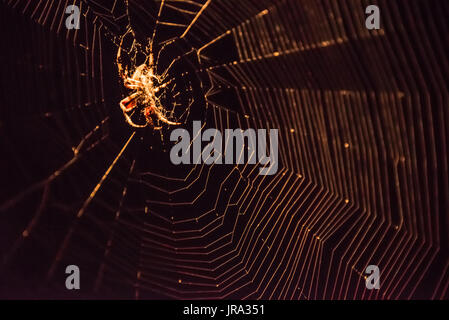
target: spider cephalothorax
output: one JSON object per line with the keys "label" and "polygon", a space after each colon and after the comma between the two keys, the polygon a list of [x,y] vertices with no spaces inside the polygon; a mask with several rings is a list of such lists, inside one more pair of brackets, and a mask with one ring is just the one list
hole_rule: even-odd
{"label": "spider cephalothorax", "polygon": [[[129,95],[120,101],[120,105],[126,120],[131,126],[139,128],[145,127],[149,125],[156,129],[161,129],[161,127],[155,127],[153,119],[171,125],[179,125],[179,123],[168,120],[165,115],[165,111],[160,102],[159,96],[159,92],[170,84],[171,80],[165,82],[165,76],[162,77],[155,74],[154,60],[151,45],[147,57],[144,63],[140,65],[133,70],[129,71],[127,67],[123,68],[121,60],[122,47],[125,34],[122,38],[120,44],[117,54],[117,63],[119,74],[123,81],[124,86],[132,91]],[[141,112],[145,116],[146,124],[137,124],[132,120],[130,114],[136,112]]]}

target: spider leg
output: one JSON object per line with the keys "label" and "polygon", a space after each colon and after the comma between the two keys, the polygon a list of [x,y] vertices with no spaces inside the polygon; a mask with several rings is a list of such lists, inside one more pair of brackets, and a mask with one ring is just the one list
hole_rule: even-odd
{"label": "spider leg", "polygon": [[176,41],[176,38],[172,38],[174,39],[169,40],[164,43],[159,51],[155,62],[156,66],[158,66],[158,64],[161,54],[165,49],[166,47],[170,45]]}
{"label": "spider leg", "polygon": [[129,96],[128,96],[120,101],[120,106],[123,112],[126,113],[132,110],[137,106],[137,102],[136,100],[139,95],[139,93],[137,92]]}
{"label": "spider leg", "polygon": [[142,86],[142,82],[128,77],[124,81],[124,85],[126,88],[133,89],[137,89],[141,87]]}
{"label": "spider leg", "polygon": [[126,36],[130,31],[129,29],[121,38],[119,47],[117,52],[116,61],[117,64],[120,77],[124,79],[127,77],[127,67],[123,68],[121,60],[121,55],[123,43],[124,39]]}
{"label": "spider leg", "polygon": [[122,113],[124,114],[125,119],[127,123],[133,127],[139,128],[143,128],[147,126],[149,124],[147,123],[144,125],[139,125],[134,123],[130,117],[126,112]]}
{"label": "spider leg", "polygon": [[164,88],[168,86],[173,80],[172,78],[171,80],[170,80],[159,86],[154,89],[154,91],[156,94],[159,90]]}
{"label": "spider leg", "polygon": [[161,126],[157,127],[154,126],[154,123],[151,117],[151,114],[154,114],[154,110],[152,109],[155,107],[146,107],[144,110],[144,114],[148,124],[155,130],[161,130],[162,128]]}
{"label": "spider leg", "polygon": [[179,125],[182,123],[173,122],[169,120],[165,117],[164,117],[160,111],[155,111],[155,113],[159,120],[167,124],[172,125]]}
{"label": "spider leg", "polygon": [[194,49],[193,49],[188,52],[182,55],[182,56],[178,56],[177,58],[173,59],[169,66],[166,69],[162,74],[161,78],[163,78],[163,79],[167,76],[168,72],[176,62],[178,62],[182,57],[183,56],[190,54],[190,53],[194,52]]}
{"label": "spider leg", "polygon": [[149,54],[149,66],[150,66],[152,67],[154,63],[154,57],[152,52],[152,48]]}
{"label": "spider leg", "polygon": [[[126,79],[128,76],[128,68],[127,66],[123,67],[122,58],[122,49],[124,40],[129,33],[132,33],[134,36],[134,32],[129,26],[125,34],[120,38],[120,42],[116,57],[116,62],[118,67],[118,71],[120,76],[122,79]],[[134,41],[132,46],[134,47]]]}
{"label": "spider leg", "polygon": [[[154,106],[147,107],[144,112],[147,119],[151,119],[150,118],[153,113],[158,119],[159,120],[167,124],[172,125],[179,125],[182,123],[173,122],[164,117],[160,111],[153,105]],[[154,128],[157,129],[157,127]]]}

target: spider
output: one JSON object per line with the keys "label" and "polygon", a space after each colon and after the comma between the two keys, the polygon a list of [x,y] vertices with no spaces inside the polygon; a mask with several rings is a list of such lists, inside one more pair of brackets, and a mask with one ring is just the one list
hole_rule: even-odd
{"label": "spider", "polygon": [[[171,80],[164,83],[165,77],[160,77],[155,74],[154,65],[154,59],[150,43],[150,51],[144,63],[138,66],[133,72],[129,72],[127,67],[123,68],[121,61],[121,53],[123,41],[127,33],[122,37],[117,54],[116,60],[120,77],[123,79],[124,86],[132,91],[132,93],[120,101],[120,107],[128,124],[134,127],[139,128],[147,127],[149,125],[155,130],[161,130],[161,125],[155,128],[153,118],[169,125],[180,125],[180,123],[168,120],[164,114],[164,109],[157,95],[158,92],[168,86],[173,81]],[[142,112],[146,120],[146,124],[137,124],[133,122],[129,113],[141,105],[145,106]]]}

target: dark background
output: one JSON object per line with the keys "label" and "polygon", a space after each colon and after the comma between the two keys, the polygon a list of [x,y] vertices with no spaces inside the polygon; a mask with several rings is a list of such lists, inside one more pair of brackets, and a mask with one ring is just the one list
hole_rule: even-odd
{"label": "dark background", "polygon": [[[156,44],[175,36],[176,42],[162,54],[159,68],[163,69],[178,56],[182,57],[170,73],[178,87],[180,103],[194,99],[189,115],[180,119],[188,130],[195,119],[224,132],[225,128],[277,128],[280,132],[280,165],[277,176],[263,178],[250,166],[173,166],[169,159],[171,128],[138,130],[91,202],[85,202],[134,131],[124,121],[118,103],[127,93],[120,80],[115,62],[117,39],[130,24],[142,44],[153,32],[159,4],[148,1],[130,1],[128,15],[123,1],[79,1],[83,14],[80,32],[64,29],[63,2],[54,1],[50,7],[30,1],[13,1],[0,3],[1,75],[0,144],[2,151],[0,175],[0,297],[5,298],[121,298],[348,299],[447,299],[449,279],[449,187],[447,148],[449,111],[448,88],[449,5],[447,1],[375,1],[381,9],[382,30],[369,32],[364,28],[364,9],[368,1],[233,1],[212,1],[184,39],[176,27],[158,26]],[[381,291],[369,291],[364,288],[363,271],[369,263],[381,267]],[[81,271],[81,290],[72,292],[65,289],[65,265],[77,264]],[[241,31],[254,57],[243,57],[235,39]],[[160,20],[185,23],[186,16],[167,9]],[[196,51],[229,29],[235,32],[210,45],[198,59]],[[265,30],[273,47],[263,47],[269,42],[253,36]],[[306,95],[293,101],[286,96],[292,89]],[[267,8],[265,26],[254,17]],[[202,7],[179,3],[179,9],[196,10]],[[72,150],[83,141],[77,158]]]}

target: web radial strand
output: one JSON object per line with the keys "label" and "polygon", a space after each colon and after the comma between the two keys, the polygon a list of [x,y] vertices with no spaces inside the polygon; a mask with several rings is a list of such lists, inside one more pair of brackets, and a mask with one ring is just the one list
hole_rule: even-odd
{"label": "web radial strand", "polygon": [[[111,295],[130,298],[345,299],[448,298],[449,274],[448,232],[447,109],[448,64],[444,37],[447,32],[448,5],[443,1],[378,1],[385,21],[380,31],[368,31],[363,24],[365,0],[275,0],[47,1],[15,0],[1,2],[0,19],[2,38],[8,45],[1,82],[5,89],[0,126],[3,150],[1,175],[8,181],[0,195],[1,273],[18,295],[22,294],[21,271],[31,257],[36,268],[33,284],[59,294],[65,266],[76,261],[95,296]],[[158,85],[166,84],[157,96],[164,117],[190,130],[193,120],[201,120],[204,129],[279,128],[279,168],[276,176],[258,176],[259,164],[173,166],[169,160],[171,126],[160,124],[161,130],[128,126],[119,103],[132,93],[120,77],[116,59],[118,48],[123,47],[123,64],[130,72],[152,58]],[[366,290],[364,270],[372,263],[382,269],[382,291]],[[80,30],[65,29],[67,4],[77,5],[81,12]],[[140,108],[129,115],[137,123],[146,123]],[[133,36],[120,43],[127,31]]]}

